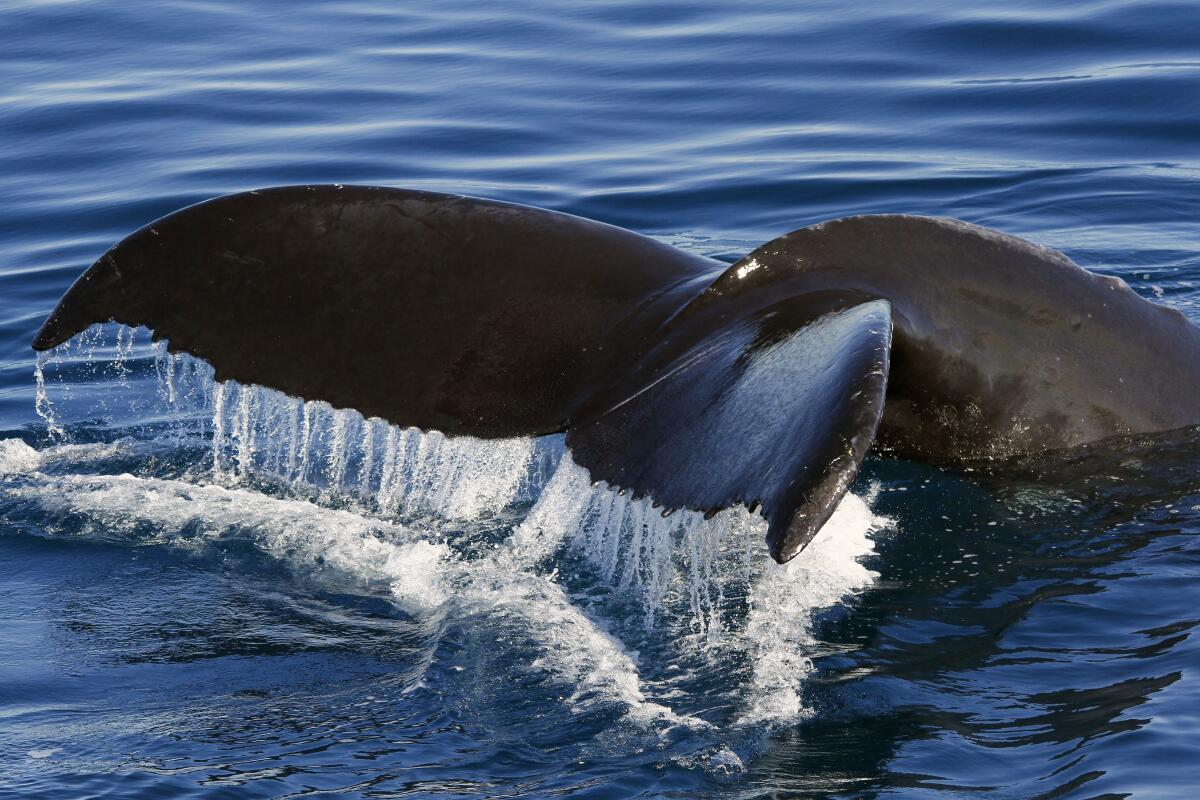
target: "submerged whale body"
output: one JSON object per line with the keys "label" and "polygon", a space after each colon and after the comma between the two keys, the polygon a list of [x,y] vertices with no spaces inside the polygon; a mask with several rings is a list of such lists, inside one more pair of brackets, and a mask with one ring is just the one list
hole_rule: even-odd
{"label": "submerged whale body", "polygon": [[767,243],[731,266],[687,253],[626,230],[547,210],[473,198],[378,187],[300,185],[220,197],[163,217],[116,244],[76,281],[47,320],[32,345],[46,351],[100,321],[148,327],[173,350],[209,360],[219,379],[256,384],[408,426],[482,438],[564,433],[573,457],[593,478],[664,506],[711,512],[742,503],[766,516],[770,553],[780,563],[796,556],[832,514],[873,441],[908,456],[946,464],[1071,447],[1119,435],[1171,430],[1200,423],[1200,332],[1178,312],[1140,298],[1121,280],[1089,273],[1056,251],[957,220],[896,215],[850,217],[803,228]]}

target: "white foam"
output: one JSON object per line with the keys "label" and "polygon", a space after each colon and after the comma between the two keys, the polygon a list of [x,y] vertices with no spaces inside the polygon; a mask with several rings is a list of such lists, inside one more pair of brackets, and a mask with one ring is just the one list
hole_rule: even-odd
{"label": "white foam", "polygon": [[676,714],[668,705],[646,698],[635,659],[618,637],[599,625],[570,600],[561,587],[547,579],[530,573],[512,570],[506,560],[500,559],[494,566],[473,572],[473,580],[463,593],[462,601],[466,608],[477,612],[519,619],[521,632],[536,642],[541,655],[528,665],[530,670],[546,670],[570,688],[566,700],[572,710],[581,712],[605,703],[625,706],[629,719],[644,724],[659,722],[690,727],[708,727],[700,718]]}
{"label": "white foam", "polygon": [[[766,522],[740,508],[726,510],[708,520],[693,512],[680,512],[664,518],[645,500],[634,501],[602,484],[590,485],[587,473],[567,456],[512,540],[510,557],[528,564],[547,561],[565,546],[584,558],[620,596],[640,598],[649,628],[660,615],[675,619],[690,611],[689,629],[698,636],[679,640],[680,647],[707,647],[715,658],[730,651],[749,657],[749,678],[741,691],[743,708],[736,718],[739,725],[780,724],[808,715],[802,699],[803,684],[814,668],[811,655],[820,647],[817,628],[820,612],[869,587],[878,576],[860,562],[874,552],[871,534],[889,525],[890,521],[872,514],[865,500],[848,493],[827,523],[799,557],[780,567],[762,552]],[[746,617],[731,623],[722,618],[727,596],[740,591],[748,597]]]}
{"label": "white foam", "polygon": [[[159,541],[184,548],[227,535],[251,539],[260,550],[301,571],[333,572],[370,586],[385,581],[397,604],[415,614],[446,607],[461,615],[495,615],[521,621],[520,628],[537,643],[541,654],[529,668],[547,671],[570,689],[566,701],[576,712],[611,702],[625,707],[631,720],[702,726],[701,720],[675,715],[668,706],[648,699],[643,692],[636,663],[619,640],[579,610],[553,580],[522,568],[530,554],[511,547],[479,560],[465,560],[453,554],[444,543],[427,541],[419,532],[399,524],[346,511],[325,508],[306,500],[274,498],[245,489],[125,475],[51,476],[31,472],[37,480],[8,490],[11,495],[34,500],[51,513],[84,515],[103,531],[140,535],[148,523],[156,529]],[[20,450],[24,470],[30,465],[28,454]]]}
{"label": "white foam", "polygon": [[53,463],[59,462],[77,464],[114,457],[128,452],[130,448],[129,442],[121,441],[110,443],[78,444],[61,444],[38,450],[19,439],[0,440],[0,475],[19,475],[33,472]]}
{"label": "white foam", "polygon": [[[10,494],[35,500],[54,514],[82,514],[105,531],[140,535],[148,522],[166,543],[189,548],[199,540],[234,535],[251,539],[262,551],[300,570],[332,571],[371,586],[384,582],[399,605],[415,613],[450,607],[462,615],[493,614],[520,621],[521,629],[536,642],[541,654],[529,668],[548,671],[570,688],[566,701],[578,711],[603,703],[622,703],[633,720],[704,726],[700,719],[675,714],[660,698],[647,697],[636,660],[619,638],[569,599],[563,589],[537,568],[565,542],[597,544],[598,550],[590,554],[621,587],[630,573],[653,577],[651,570],[609,569],[614,530],[628,534],[617,549],[623,554],[634,546],[625,523],[639,515],[628,511],[610,513],[610,529],[578,538],[571,527],[582,517],[591,526],[610,509],[595,505],[610,490],[589,485],[584,471],[566,459],[528,518],[500,549],[482,558],[466,560],[454,554],[445,543],[428,540],[429,532],[349,511],[325,508],[307,500],[275,498],[242,488],[122,475],[43,475],[35,470],[45,460],[71,452],[62,446],[40,453],[19,440],[0,441],[0,464],[33,479],[5,490]],[[739,724],[789,721],[805,714],[800,691],[812,668],[816,612],[869,585],[876,576],[858,562],[873,549],[868,533],[882,524],[859,498],[849,495],[804,553],[782,568],[763,558],[749,569],[731,543],[746,552],[744,541],[759,524],[730,511],[694,526],[680,525],[672,542],[672,557],[704,547],[713,553],[672,572],[672,593],[683,602],[698,590],[717,596],[738,574],[751,581],[749,611],[744,624],[726,633],[718,648],[744,652],[752,661]],[[643,592],[644,603],[662,602],[662,597]],[[650,528],[642,514],[644,551]],[[693,647],[685,637],[677,646]]]}
{"label": "white foam", "polygon": [[346,511],[323,508],[305,500],[278,499],[249,490],[123,475],[41,475],[37,483],[9,488],[8,494],[37,500],[45,510],[61,514],[82,514],[108,532],[138,534],[148,523],[157,529],[159,540],[178,546],[194,546],[196,542],[233,534],[249,538],[264,551],[297,567],[334,571],[365,583],[388,582],[396,599],[409,610],[435,607],[445,598],[440,585],[441,563],[448,557],[446,545],[424,541],[404,526]]}
{"label": "white foam", "polygon": [[[693,512],[680,512],[664,518],[647,500],[634,501],[602,484],[590,485],[586,471],[574,464],[568,455],[511,541],[511,555],[528,564],[548,561],[564,546],[584,558],[621,598],[639,598],[650,629],[659,615],[674,619],[690,616],[687,626],[696,636],[679,640],[680,647],[707,647],[715,658],[730,651],[748,656],[750,668],[737,721],[740,726],[785,723],[808,715],[801,696],[804,683],[813,670],[812,654],[820,647],[817,629],[820,612],[869,587],[878,576],[860,562],[874,552],[871,536],[891,523],[872,514],[865,500],[849,493],[807,548],[787,565],[776,565],[763,551],[766,522],[741,508],[729,509],[708,520]],[[746,594],[748,611],[743,619],[726,621],[726,595]]]}
{"label": "white foam", "polygon": [[554,555],[566,537],[578,524],[591,499],[591,487],[589,474],[566,454],[539,496],[534,506],[514,532],[503,558],[522,567],[533,566]]}
{"label": "white foam", "polygon": [[39,468],[42,463],[42,457],[41,453],[19,439],[0,440],[0,475],[20,474],[33,471]]}

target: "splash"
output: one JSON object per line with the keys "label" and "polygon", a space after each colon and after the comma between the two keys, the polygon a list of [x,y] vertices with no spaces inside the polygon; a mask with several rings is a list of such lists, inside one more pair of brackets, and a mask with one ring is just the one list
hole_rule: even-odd
{"label": "splash", "polygon": [[0,475],[17,475],[38,469],[41,465],[43,459],[41,453],[19,439],[0,440]]}
{"label": "splash", "polygon": [[551,560],[561,564],[565,547],[591,566],[598,581],[619,597],[638,599],[645,629],[653,631],[659,619],[683,620],[682,629],[672,632],[683,650],[700,648],[711,658],[743,657],[750,664],[736,725],[783,724],[810,715],[802,700],[805,681],[814,672],[813,653],[820,649],[819,630],[821,612],[870,587],[879,576],[861,563],[875,552],[872,536],[892,526],[891,520],[872,514],[866,501],[849,493],[807,548],[788,564],[778,565],[764,554],[765,521],[741,508],[726,510],[706,520],[701,514],[686,511],[664,516],[646,500],[633,500],[601,483],[591,485],[587,473],[566,455],[538,503],[515,532],[511,550],[527,563]]}
{"label": "splash", "polygon": [[20,439],[0,439],[0,476],[18,476],[33,473],[48,464],[59,464],[80,465],[107,460],[130,453],[130,442],[120,441],[109,443],[77,444],[61,444],[40,450],[36,449]]}
{"label": "splash", "polygon": [[819,648],[818,612],[870,587],[879,576],[861,562],[875,551],[871,534],[889,527],[891,520],[873,515],[866,502],[852,494],[847,494],[827,523],[803,552],[785,565],[766,564],[751,586],[746,620],[737,637],[740,648],[750,656],[752,668],[745,694],[744,710],[737,719],[740,725],[754,725],[767,722],[783,722],[809,716],[810,710],[803,705],[802,692],[805,680],[815,669],[811,655]]}
{"label": "splash", "polygon": [[229,382],[215,385],[212,419],[213,470],[218,479],[246,481],[255,477],[357,499],[377,511],[411,517],[424,513],[452,520],[470,520],[497,514],[518,500],[540,476],[538,470],[544,451],[532,437],[491,440],[446,436],[439,432],[397,427],[377,418],[365,419],[354,410],[334,409],[326,403],[298,400],[273,390]]}
{"label": "splash", "polygon": [[329,574],[367,586],[386,582],[395,601],[406,609],[416,611],[437,607],[445,595],[442,564],[448,553],[446,545],[428,541],[402,525],[349,512],[321,507],[307,501],[276,498],[252,491],[164,479],[144,478],[127,475],[40,475],[35,482],[9,489],[10,495],[38,501],[44,509],[60,516],[77,514],[87,519],[85,530],[98,529],[109,535],[119,532],[142,544],[148,528],[154,531],[153,540],[190,550],[228,539],[249,539],[265,554],[284,562],[298,573]]}
{"label": "splash", "polygon": [[[100,405],[112,430],[143,432],[112,445],[55,444],[39,451],[18,440],[0,441],[0,476],[8,475],[5,492],[35,502],[51,515],[85,519],[87,530],[138,538],[151,528],[158,543],[186,548],[248,538],[260,552],[302,574],[379,587],[402,609],[519,630],[536,651],[527,666],[564,688],[563,699],[575,711],[616,703],[640,724],[705,728],[709,722],[674,710],[668,701],[687,681],[644,677],[638,649],[646,646],[676,662],[722,669],[736,696],[732,725],[755,730],[805,717],[804,691],[818,646],[821,611],[870,586],[877,576],[860,562],[873,553],[871,536],[889,524],[850,494],[804,553],[782,568],[764,555],[765,521],[741,507],[706,518],[690,510],[670,513],[592,479],[565,451],[561,437],[482,440],[404,428],[318,402],[305,402],[262,387],[216,382],[208,364],[168,350],[140,332],[116,327],[115,333],[91,330],[37,362],[37,404],[52,440],[61,442]],[[101,463],[117,446],[133,452],[149,443],[203,445],[208,467],[183,481],[147,475],[54,475],[41,472],[56,463]],[[500,538],[473,540],[455,529],[491,520]],[[133,396],[128,410],[98,392],[112,388]]]}
{"label": "splash", "polygon": [[70,442],[73,428],[85,427],[91,437],[116,432],[177,443],[208,438],[214,385],[212,368],[206,362],[183,355],[169,353],[164,342],[155,342],[147,329],[110,324],[93,326],[54,349],[38,355],[35,365],[35,409],[44,422],[52,442]]}

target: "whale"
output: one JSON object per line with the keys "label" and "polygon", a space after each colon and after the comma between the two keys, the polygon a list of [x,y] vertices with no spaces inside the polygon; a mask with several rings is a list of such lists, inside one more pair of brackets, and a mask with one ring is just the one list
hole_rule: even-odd
{"label": "whale", "polygon": [[1053,249],[959,220],[898,214],[851,216],[804,227],[765,243],[731,265],[684,251],[628,230],[552,210],[458,195],[375,186],[311,185],[277,187],[218,197],[169,214],[122,239],[84,271],[49,314],[32,344],[47,351],[100,322],[145,326],[171,350],[209,361],[218,380],[258,385],[405,426],[483,438],[563,434],[572,458],[598,481],[662,509],[714,513],[740,504],[766,518],[768,553],[782,564],[801,551],[837,507],[871,448],[952,468],[1200,425],[1200,331],[1177,310],[1141,298],[1120,278],[1090,272]]}

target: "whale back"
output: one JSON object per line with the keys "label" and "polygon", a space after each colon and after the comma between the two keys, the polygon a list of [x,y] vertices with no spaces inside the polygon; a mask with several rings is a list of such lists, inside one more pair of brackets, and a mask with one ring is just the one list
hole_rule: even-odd
{"label": "whale back", "polygon": [[953,463],[1072,447],[1118,435],[1171,430],[1200,424],[1200,330],[1175,309],[1157,305],[1135,294],[1123,280],[1086,271],[1061,253],[1013,236],[952,219],[899,215],[848,217],[801,229],[762,245],[729,269],[692,304],[698,309],[742,295],[786,296],[836,288],[887,298],[893,306],[894,333],[887,401],[879,432],[880,444],[904,455]]}

